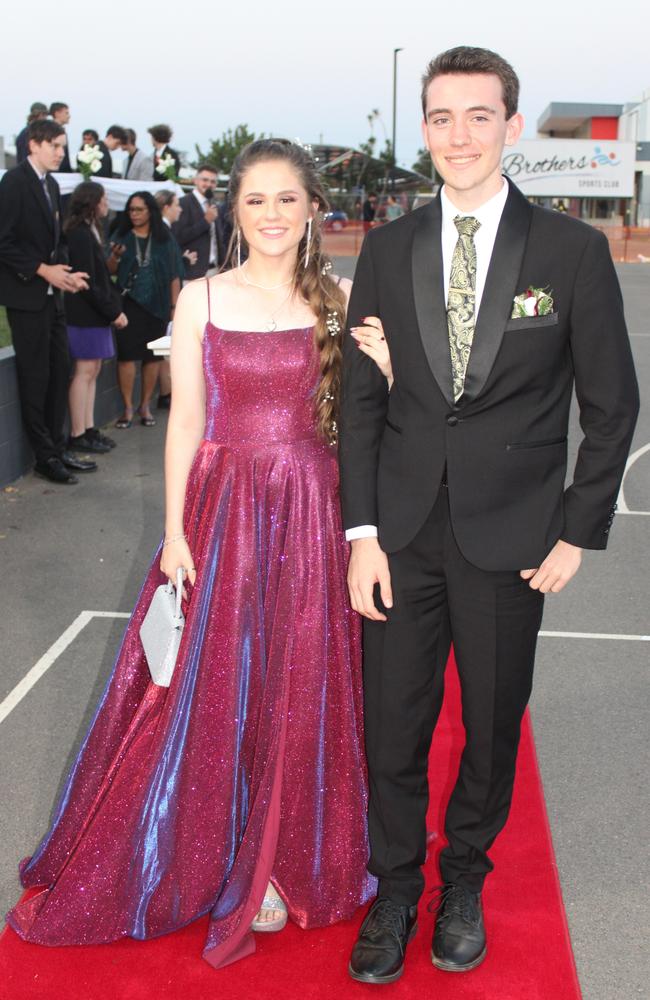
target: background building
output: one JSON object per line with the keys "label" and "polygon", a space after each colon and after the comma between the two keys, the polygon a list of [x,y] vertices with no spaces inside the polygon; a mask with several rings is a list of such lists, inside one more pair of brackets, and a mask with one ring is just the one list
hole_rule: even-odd
{"label": "background building", "polygon": [[[565,102],[552,102],[539,117],[537,124],[538,140],[562,140],[564,144],[579,140],[593,143],[592,157],[595,161],[605,156],[621,163],[621,175],[628,174],[619,190],[594,183],[590,192],[586,187],[578,192],[563,189],[558,177],[558,190],[550,198],[555,208],[561,200],[570,213],[601,225],[606,223],[631,226],[650,226],[650,91],[646,91],[640,101],[624,105]],[[584,145],[580,151],[576,145],[576,152],[588,150]],[[633,159],[633,166],[628,162],[631,155]]]}

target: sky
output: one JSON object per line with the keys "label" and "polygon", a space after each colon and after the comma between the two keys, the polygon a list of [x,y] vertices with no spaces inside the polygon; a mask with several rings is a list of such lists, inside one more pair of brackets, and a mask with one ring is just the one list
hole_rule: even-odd
{"label": "sky", "polygon": [[512,63],[522,80],[520,108],[527,122],[524,137],[535,137],[537,119],[551,101],[629,103],[650,87],[647,0],[573,4],[570,0],[547,0],[540,5],[462,0],[446,5],[402,0],[380,15],[378,3],[309,4],[308,0],[273,0],[206,5],[155,0],[109,0],[105,3],[32,1],[12,6],[11,19],[4,17],[0,77],[0,132],[8,145],[23,125],[32,100],[68,102],[73,116],[68,129],[70,145],[77,149],[82,129],[93,126],[100,134],[112,123],[135,128],[141,148],[149,148],[148,125],[166,121],[174,130],[173,146],[194,155],[195,142],[204,147],[228,128],[245,122],[253,132],[354,147],[369,137],[368,115],[376,109],[381,113],[374,127],[380,145],[392,132],[393,50],[399,47],[397,93],[397,161],[411,167],[421,144],[420,78],[428,61],[440,51],[462,43],[495,49]]}

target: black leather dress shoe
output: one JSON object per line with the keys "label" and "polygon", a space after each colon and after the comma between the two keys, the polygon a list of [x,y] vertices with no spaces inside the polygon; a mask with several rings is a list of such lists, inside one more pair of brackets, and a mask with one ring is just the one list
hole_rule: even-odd
{"label": "black leather dress shoe", "polygon": [[82,453],[92,453],[105,454],[111,450],[110,446],[101,442],[100,438],[90,438],[86,434],[75,437],[68,438],[67,450]]}
{"label": "black leather dress shoe", "polygon": [[83,473],[97,471],[97,463],[91,460],[79,458],[68,451],[64,451],[61,456],[61,463],[68,469]]}
{"label": "black leather dress shoe", "polygon": [[99,429],[95,427],[91,427],[86,429],[84,436],[93,441],[98,441],[107,446],[109,450],[110,450],[116,447],[116,441],[99,431]]}
{"label": "black leather dress shoe", "polygon": [[474,893],[459,885],[448,883],[440,888],[440,897],[432,947],[432,963],[439,969],[452,972],[463,972],[476,968],[484,959],[487,951],[485,930],[479,893]]}
{"label": "black leather dress shoe", "polygon": [[417,929],[417,906],[400,905],[387,898],[378,898],[372,905],[360,929],[359,935],[353,949],[348,972],[354,980],[370,984],[385,984],[394,982],[402,975],[407,944],[415,936]]}
{"label": "black leather dress shoe", "polygon": [[69,485],[78,483],[78,478],[68,471],[58,457],[54,456],[42,461],[37,461],[34,467],[35,474],[52,482]]}

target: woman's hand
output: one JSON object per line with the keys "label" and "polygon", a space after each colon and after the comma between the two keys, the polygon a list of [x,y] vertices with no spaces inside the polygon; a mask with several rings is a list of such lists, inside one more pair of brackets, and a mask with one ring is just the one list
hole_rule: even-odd
{"label": "woman's hand", "polygon": [[364,325],[360,327],[352,327],[350,331],[360,349],[376,363],[381,372],[387,380],[390,389],[393,383],[393,375],[390,354],[384,333],[382,322],[377,316],[364,317]]}
{"label": "woman's hand", "polygon": [[[160,567],[161,571],[175,587],[177,570],[181,568],[186,571],[188,581],[193,588],[196,581],[196,571],[193,559],[187,542],[184,538],[180,538],[163,546]],[[187,601],[188,594],[183,587],[183,598]]]}
{"label": "woman's hand", "polygon": [[128,324],[128,319],[126,315],[122,311],[116,318],[113,322],[114,327],[118,329],[124,329]]}

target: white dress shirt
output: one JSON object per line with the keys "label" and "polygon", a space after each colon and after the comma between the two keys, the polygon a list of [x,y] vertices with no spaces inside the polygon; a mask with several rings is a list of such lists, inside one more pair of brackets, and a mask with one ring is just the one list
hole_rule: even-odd
{"label": "white dress shirt", "polygon": [[[210,232],[210,244],[209,259],[208,263],[215,266],[218,262],[218,256],[215,221],[209,224]],[[202,194],[195,188],[192,193],[199,203],[203,211],[205,212],[206,206],[210,204],[203,194]]]}
{"label": "white dress shirt", "polygon": [[[442,219],[441,234],[444,280],[445,302],[448,298],[452,257],[459,235],[454,220],[457,216],[472,216],[480,222],[480,227],[474,236],[477,258],[477,266],[475,296],[475,316],[478,316],[488,270],[499,224],[509,191],[508,182],[504,179],[499,192],[478,208],[470,212],[458,209],[450,199],[444,185],[441,191],[441,203]],[[366,537],[377,537],[377,527],[372,525],[361,525],[347,530],[345,534],[348,541]]]}

